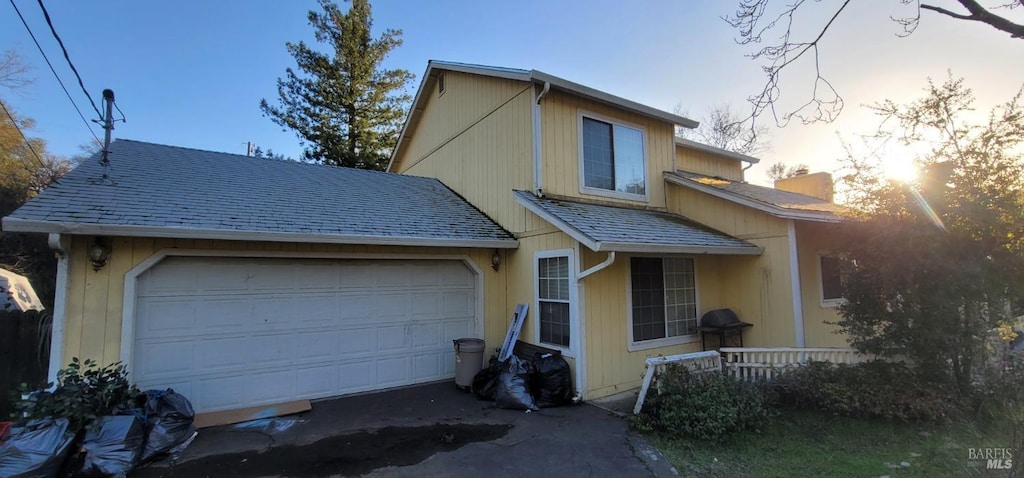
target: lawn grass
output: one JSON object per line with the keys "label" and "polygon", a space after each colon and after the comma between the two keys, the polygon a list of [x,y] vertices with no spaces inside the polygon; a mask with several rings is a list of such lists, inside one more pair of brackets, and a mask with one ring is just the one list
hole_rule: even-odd
{"label": "lawn grass", "polygon": [[[844,477],[913,476],[931,477],[1008,476],[1008,471],[985,470],[985,462],[968,460],[968,448],[1000,448],[1010,446],[1009,432],[992,426],[979,426],[972,424],[912,424],[879,420],[868,420],[839,417],[817,412],[783,411],[760,433],[744,433],[736,435],[719,444],[661,434],[652,436],[658,448],[683,476],[710,477],[777,477],[810,476]],[[910,468],[889,468],[886,462],[898,465],[902,462],[910,462]],[[1024,458],[1013,456],[1014,461]]]}

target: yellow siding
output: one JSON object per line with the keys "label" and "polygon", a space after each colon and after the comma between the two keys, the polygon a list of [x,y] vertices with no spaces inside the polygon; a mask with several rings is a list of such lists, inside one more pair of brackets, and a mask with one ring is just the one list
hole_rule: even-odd
{"label": "yellow siding", "polygon": [[468,256],[483,273],[484,338],[488,348],[499,347],[504,338],[511,312],[505,301],[507,267],[502,267],[497,273],[490,268],[492,249],[437,248],[277,243],[258,242],[115,238],[112,245],[112,254],[109,264],[99,271],[93,271],[87,258],[86,247],[93,237],[73,236],[69,255],[69,284],[66,308],[66,317],[62,364],[68,363],[72,357],[89,358],[104,364],[120,361],[120,354],[125,276],[128,271],[163,248],[254,251],[307,250],[331,254],[356,253]]}
{"label": "yellow siding", "polygon": [[690,148],[677,144],[675,148],[675,169],[711,176],[715,176],[731,180],[743,181],[742,163],[734,159],[722,157],[711,153]]}
{"label": "yellow siding", "polygon": [[818,254],[830,251],[831,245],[837,243],[834,237],[836,226],[831,224],[797,223],[797,239],[799,250],[800,273],[804,315],[805,339],[807,347],[848,347],[845,336],[836,333],[839,328],[833,324],[841,318],[833,306],[822,306]]}
{"label": "yellow siding", "polygon": [[[661,208],[665,208],[665,200],[663,172],[674,170],[674,128],[671,124],[604,105],[562,92],[552,91],[541,101],[542,133],[543,191],[547,194],[568,197],[580,197],[605,201]],[[649,202],[611,198],[580,193],[579,166],[580,168],[579,143],[579,115],[581,111],[593,113],[642,127],[645,131],[647,162],[646,186],[649,197]]]}
{"label": "yellow siding", "polygon": [[795,337],[787,222],[759,211],[679,186],[668,185],[668,209],[727,234],[744,239],[762,248],[764,252],[759,256],[719,256],[717,266],[719,271],[718,296],[722,307],[732,308],[743,320],[755,324],[744,335],[746,346],[795,346]]}
{"label": "yellow siding", "polygon": [[513,189],[530,190],[532,186],[532,114],[530,84],[511,80],[493,79],[447,71],[447,93],[437,98],[435,89],[422,114],[422,118],[409,145],[396,159],[398,166],[393,169],[404,174],[437,178],[508,230],[516,232],[543,227],[543,223],[514,203]]}

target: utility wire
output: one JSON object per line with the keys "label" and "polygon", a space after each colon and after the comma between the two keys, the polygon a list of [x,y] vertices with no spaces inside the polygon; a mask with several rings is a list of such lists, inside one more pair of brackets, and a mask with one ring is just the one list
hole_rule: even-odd
{"label": "utility wire", "polygon": [[41,167],[46,168],[45,164],[30,142],[13,116],[2,101],[0,101],[0,106],[7,115],[11,122],[19,133],[37,161]]}
{"label": "utility wire", "polygon": [[90,123],[85,117],[75,102],[50,61],[35,36],[22,14],[13,0],[9,0],[22,22],[53,74],[69,100],[86,126],[90,133],[96,140],[97,142],[101,142],[95,132],[94,132]]}
{"label": "utility wire", "polygon": [[42,0],[37,0],[38,3],[44,15],[45,20],[49,27],[52,34],[57,41],[61,48],[64,56],[70,68],[76,77],[81,88],[93,107],[98,116],[102,119],[104,116],[99,109],[86,88],[82,79],[75,66],[71,60],[62,40],[56,31],[46,8],[44,5]]}

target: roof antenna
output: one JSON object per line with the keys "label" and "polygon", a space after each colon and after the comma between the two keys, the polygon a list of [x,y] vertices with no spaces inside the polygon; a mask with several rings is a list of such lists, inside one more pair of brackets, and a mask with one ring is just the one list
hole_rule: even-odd
{"label": "roof antenna", "polygon": [[104,89],[102,93],[105,110],[105,115],[101,123],[105,132],[105,136],[100,163],[103,169],[102,177],[96,184],[109,185],[114,184],[109,175],[110,164],[109,159],[109,148],[114,127],[114,121],[112,114],[115,99],[114,92],[110,89]]}

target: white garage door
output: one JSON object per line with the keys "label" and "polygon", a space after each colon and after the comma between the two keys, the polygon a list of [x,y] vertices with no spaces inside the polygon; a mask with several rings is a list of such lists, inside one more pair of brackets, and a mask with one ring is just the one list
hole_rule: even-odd
{"label": "white garage door", "polygon": [[460,261],[394,260],[353,260],[169,257],[138,277],[135,334],[131,368],[135,382],[143,389],[171,387],[191,399],[197,411],[214,411],[286,401],[291,399],[324,397],[444,379],[454,376],[453,338],[480,336],[476,317],[477,295],[474,274]]}

